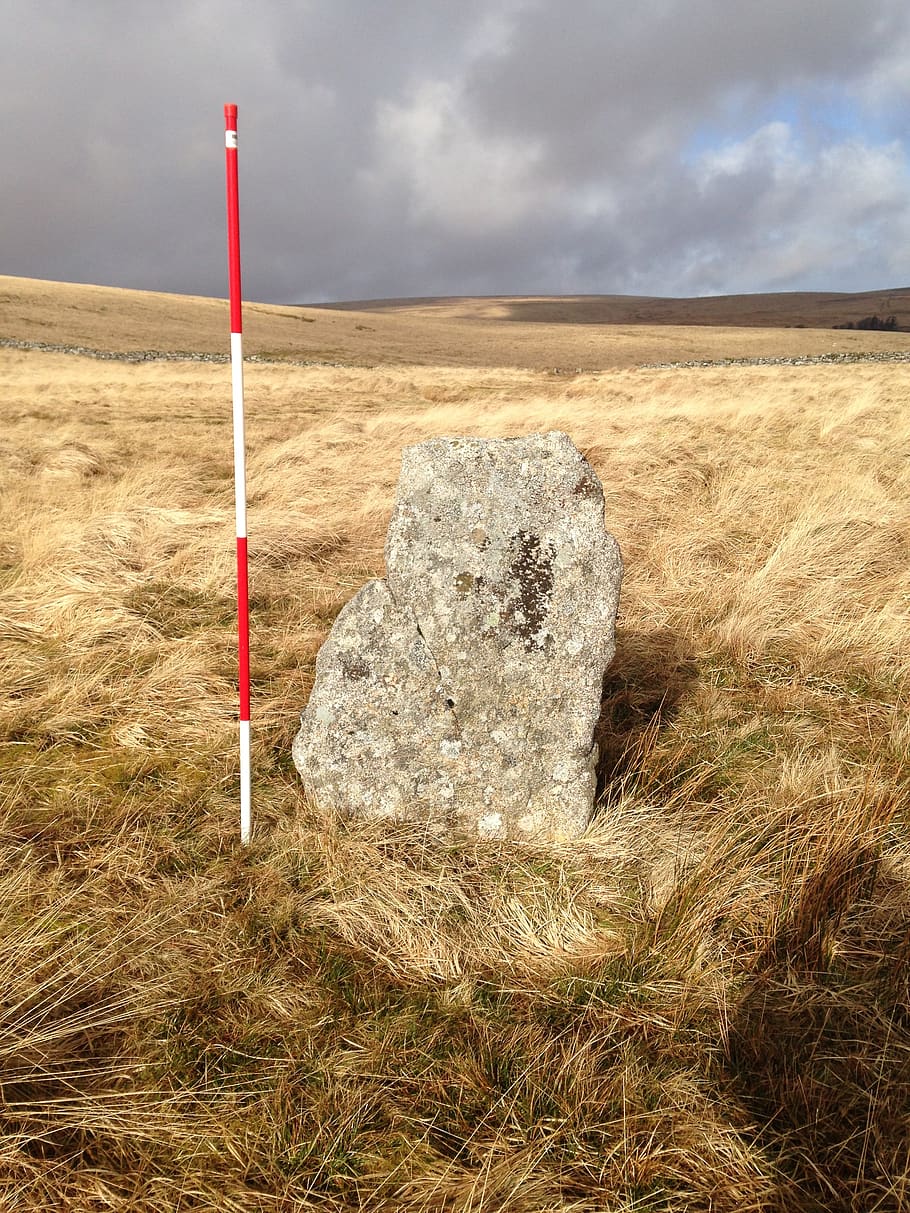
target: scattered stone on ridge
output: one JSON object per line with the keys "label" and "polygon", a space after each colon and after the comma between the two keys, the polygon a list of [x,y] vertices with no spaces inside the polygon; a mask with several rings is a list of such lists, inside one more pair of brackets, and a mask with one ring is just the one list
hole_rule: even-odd
{"label": "scattered stone on ridge", "polygon": [[577,836],[587,824],[593,806],[596,753],[592,734],[599,715],[603,674],[614,656],[614,628],[623,571],[617,543],[604,529],[604,498],[597,475],[565,433],[552,432],[513,439],[441,438],[404,448],[396,503],[386,539],[387,578],[367,583],[340,613],[317,658],[315,684],[293,747],[293,759],[309,791],[318,799],[356,815],[420,819],[486,837],[560,840]]}

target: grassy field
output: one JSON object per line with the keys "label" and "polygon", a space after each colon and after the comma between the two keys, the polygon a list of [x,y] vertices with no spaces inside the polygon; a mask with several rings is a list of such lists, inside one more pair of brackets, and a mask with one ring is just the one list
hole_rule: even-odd
{"label": "grassy field", "polygon": [[[364,366],[508,367],[550,371],[616,369],[669,361],[904,350],[910,340],[907,333],[835,330],[830,325],[876,312],[896,315],[901,324],[910,324],[910,290],[835,297],[831,307],[826,296],[778,295],[706,300],[653,300],[618,297],[567,299],[483,299],[392,301],[355,305],[362,310],[244,304],[244,349],[247,354]],[[149,349],[224,353],[229,310],[225,301],[0,276],[0,333],[2,337],[120,351]]]}
{"label": "grassy field", "polygon": [[[794,292],[687,298],[668,298],[618,295],[487,297],[372,300],[331,305],[345,311],[361,311],[398,315],[402,320],[409,318],[531,323],[547,326],[558,325],[662,326],[687,327],[706,325],[715,330],[708,340],[718,342],[717,328],[745,327],[751,329],[771,328],[830,329],[876,316],[883,320],[893,315],[898,330],[910,328],[910,288],[867,292]],[[740,334],[740,340],[755,340],[758,333]],[[773,338],[780,343],[780,332]],[[508,328],[502,334],[508,339]]]}
{"label": "grassy field", "polygon": [[[910,471],[907,460],[907,371],[899,364],[646,370],[630,365],[654,345],[687,358],[694,329],[669,327],[594,335],[626,353],[603,373],[555,376],[533,368],[512,321],[487,319],[489,365],[451,365],[432,351],[466,345],[415,310],[386,365],[343,311],[349,366],[247,366],[254,701],[254,842],[238,847],[229,368],[197,362],[126,364],[30,350],[0,349],[4,418],[0,444],[0,845],[0,1208],[34,1210],[346,1210],[546,1213],[895,1211],[910,1209],[910,641]],[[343,602],[381,569],[401,446],[437,434],[515,435],[565,429],[597,468],[626,567],[614,662],[604,688],[599,810],[584,840],[564,849],[444,841],[412,827],[344,823],[304,798],[289,752],[319,647]],[[204,348],[225,304],[144,296],[40,283],[0,309],[0,337],[103,346],[105,314],[118,347]],[[819,330],[744,329],[740,350],[815,353]],[[585,328],[539,322],[545,365],[573,365]],[[258,342],[284,350],[284,326],[319,327],[262,312]],[[898,348],[902,334],[836,333],[856,349]],[[699,349],[726,356],[729,330],[699,329]],[[88,310],[80,338],[71,313],[79,298]]]}

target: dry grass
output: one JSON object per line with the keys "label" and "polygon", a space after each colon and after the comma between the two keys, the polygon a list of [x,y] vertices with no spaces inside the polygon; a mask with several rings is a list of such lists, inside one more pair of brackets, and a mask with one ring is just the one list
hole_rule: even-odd
{"label": "dry grass", "polygon": [[715,330],[707,340],[717,342],[717,329],[731,326],[814,329],[830,329],[847,322],[856,323],[871,316],[894,317],[898,328],[906,331],[910,323],[910,288],[867,292],[792,292],[686,298],[673,298],[621,295],[463,297],[364,301],[331,305],[345,311],[362,311],[428,319],[509,321],[536,324],[543,327],[574,325],[647,326],[662,325],[682,326],[709,325]]}
{"label": "dry grass", "polygon": [[[359,365],[412,365],[484,368],[495,366],[542,370],[621,368],[670,361],[901,350],[907,347],[907,333],[834,330],[831,325],[871,314],[897,315],[902,326],[910,325],[910,292],[898,291],[836,297],[779,295],[692,300],[654,300],[631,297],[595,297],[591,299],[470,299],[363,304],[365,310],[279,306],[256,303],[244,304],[244,349],[248,354]],[[79,284],[56,283],[0,276],[0,336],[113,351],[160,350],[224,352],[229,310],[224,300],[184,297]]]}
{"label": "dry grass", "polygon": [[[880,1210],[910,1209],[910,871],[907,716],[910,517],[904,370],[892,365],[613,373],[564,379],[507,369],[249,367],[248,378],[256,838],[247,852],[236,845],[231,451],[227,367],[176,363],[136,366],[0,350],[6,397],[0,456],[2,673],[0,846],[0,1207],[33,1210],[446,1210],[455,1213]],[[413,828],[343,824],[305,801],[289,760],[290,742],[312,678],[315,653],[340,606],[381,564],[401,445],[438,433],[515,434],[562,427],[588,454],[606,486],[607,519],[627,563],[615,662],[604,687],[600,811],[583,843],[563,849],[452,845]]]}

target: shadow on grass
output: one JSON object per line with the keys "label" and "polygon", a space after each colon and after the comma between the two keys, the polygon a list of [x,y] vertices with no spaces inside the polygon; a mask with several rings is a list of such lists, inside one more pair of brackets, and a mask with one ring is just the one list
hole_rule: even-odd
{"label": "shadow on grass", "polygon": [[773,1210],[894,1211],[910,1209],[910,1138],[907,1133],[910,1093],[910,884],[882,873],[877,848],[860,845],[838,849],[822,858],[773,931],[731,1021],[726,1063],[738,1099],[759,1128],[758,1142],[779,1161],[780,1191]]}
{"label": "shadow on grass", "polygon": [[686,641],[667,627],[648,632],[617,631],[615,657],[604,678],[600,716],[593,735],[599,749],[595,803],[600,811],[618,801],[629,776],[634,775],[647,736],[659,734],[675,717],[683,700],[697,683],[697,670],[693,652]]}

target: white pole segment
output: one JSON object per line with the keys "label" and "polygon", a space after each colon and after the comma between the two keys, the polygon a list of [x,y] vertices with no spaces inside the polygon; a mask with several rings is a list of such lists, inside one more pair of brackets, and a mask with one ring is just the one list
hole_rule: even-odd
{"label": "white pole segment", "polygon": [[246,845],[250,842],[251,836],[251,728],[250,720],[239,721],[240,735],[240,771],[241,815],[240,836],[242,845]]}
{"label": "white pole segment", "polygon": [[245,476],[245,443],[242,332],[232,332],[230,336],[233,419],[236,535],[240,538],[247,538]]}

